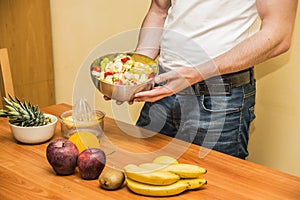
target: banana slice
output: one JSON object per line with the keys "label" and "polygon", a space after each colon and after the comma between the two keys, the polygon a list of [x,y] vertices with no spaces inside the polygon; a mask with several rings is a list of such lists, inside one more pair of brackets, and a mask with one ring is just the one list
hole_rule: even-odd
{"label": "banana slice", "polygon": [[148,163],[144,163],[138,166],[141,168],[143,168],[149,170],[157,171],[161,171],[170,172],[176,174],[181,178],[196,178],[203,174],[204,174],[208,171],[206,169],[198,166],[197,165],[187,164],[179,163],[181,164],[172,164],[168,165],[166,164]]}
{"label": "banana slice", "polygon": [[179,176],[173,173],[166,171],[159,171],[144,169],[135,165],[131,164],[128,165],[124,167],[124,171],[127,177],[138,182],[154,185],[169,185],[178,181],[180,178]]}
{"label": "banana slice", "polygon": [[203,174],[204,174],[208,171],[204,168],[200,167],[196,165],[189,164],[185,164],[181,163],[182,164],[171,165],[167,166],[163,171],[168,171],[176,174],[182,178],[196,178]]}
{"label": "banana slice", "polygon": [[178,162],[175,158],[168,156],[160,156],[156,157],[152,162],[154,163],[163,164],[178,164]]}
{"label": "banana slice", "polygon": [[152,163],[151,163],[143,163],[139,165],[139,167],[144,169],[156,171],[163,170],[167,169],[165,168],[169,166],[169,164]]}

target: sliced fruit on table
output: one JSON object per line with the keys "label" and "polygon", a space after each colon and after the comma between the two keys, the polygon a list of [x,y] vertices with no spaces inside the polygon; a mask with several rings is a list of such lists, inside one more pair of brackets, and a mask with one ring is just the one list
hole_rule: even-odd
{"label": "sliced fruit on table", "polygon": [[124,167],[124,171],[127,177],[133,180],[143,183],[154,185],[169,185],[178,181],[180,178],[179,176],[173,173],[165,171],[159,171],[144,169],[133,164],[130,164]]}
{"label": "sliced fruit on table", "polygon": [[180,163],[181,164],[172,164],[168,165],[166,164],[148,163],[142,163],[144,164],[140,164],[139,167],[144,169],[156,171],[161,171],[170,172],[176,174],[181,178],[196,178],[203,174],[204,174],[208,171],[206,169],[198,166],[197,165]]}
{"label": "sliced fruit on table", "polygon": [[180,176],[180,178],[196,178],[203,174],[204,174],[208,171],[204,168],[200,167],[196,165],[191,164],[179,163],[181,164],[170,165],[165,168],[164,171],[168,171],[176,174]]}
{"label": "sliced fruit on table", "polygon": [[89,132],[77,132],[75,133],[69,137],[69,140],[74,143],[77,147],[79,151],[80,152],[81,152],[88,148],[100,148],[100,143],[98,139],[93,133]]}
{"label": "sliced fruit on table", "polygon": [[153,163],[143,163],[138,166],[144,169],[156,171],[163,170],[165,170],[168,165],[169,167],[169,164],[165,164]]}
{"label": "sliced fruit on table", "polygon": [[160,156],[156,157],[152,162],[154,163],[163,164],[178,164],[178,161],[174,158],[170,156]]}

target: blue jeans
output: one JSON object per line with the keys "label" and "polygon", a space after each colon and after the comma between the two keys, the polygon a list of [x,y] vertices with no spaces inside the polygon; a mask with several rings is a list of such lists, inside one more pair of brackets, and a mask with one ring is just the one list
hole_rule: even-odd
{"label": "blue jeans", "polygon": [[193,94],[178,94],[164,98],[154,103],[146,102],[143,107],[136,125],[154,131],[211,149],[244,159],[248,156],[247,148],[248,144],[250,123],[255,117],[254,111],[256,87],[255,82],[238,87],[232,88],[231,95],[209,95],[201,94],[197,95]]}

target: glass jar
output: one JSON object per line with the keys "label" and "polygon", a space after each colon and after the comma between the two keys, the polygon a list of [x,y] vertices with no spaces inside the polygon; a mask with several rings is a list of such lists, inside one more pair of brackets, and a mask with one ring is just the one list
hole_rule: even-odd
{"label": "glass jar", "polygon": [[94,134],[100,141],[100,139],[103,134],[105,113],[101,111],[97,110],[92,111],[91,119],[83,121],[75,121],[72,115],[73,111],[72,110],[68,110],[68,111],[63,112],[59,117],[61,125],[61,132],[63,137],[68,138],[73,134],[77,132],[90,132]]}

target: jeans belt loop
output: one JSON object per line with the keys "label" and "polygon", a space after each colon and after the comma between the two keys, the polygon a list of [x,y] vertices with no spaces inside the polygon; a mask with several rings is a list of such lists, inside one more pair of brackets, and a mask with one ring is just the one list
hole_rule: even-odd
{"label": "jeans belt loop", "polygon": [[250,82],[252,86],[255,84],[254,71],[254,67],[251,67],[250,70]]}

